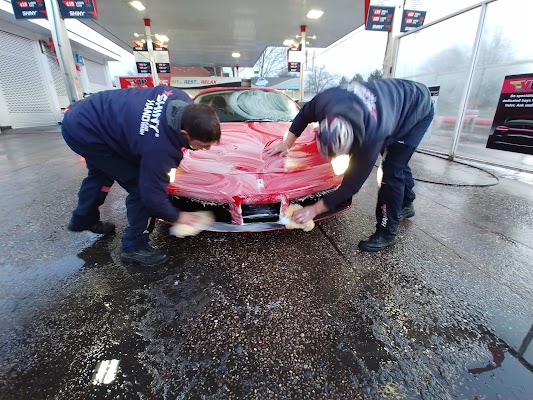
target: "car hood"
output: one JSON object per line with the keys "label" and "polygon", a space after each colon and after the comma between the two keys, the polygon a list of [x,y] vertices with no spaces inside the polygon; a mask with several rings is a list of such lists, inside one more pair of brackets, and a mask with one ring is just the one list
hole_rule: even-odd
{"label": "car hood", "polygon": [[323,164],[330,164],[318,152],[314,139],[314,130],[311,126],[302,135],[295,144],[287,157],[273,156],[264,155],[264,149],[276,140],[281,141],[290,127],[290,123],[282,122],[249,122],[247,123],[223,123],[220,144],[214,145],[209,150],[199,151],[186,150],[180,168],[188,173],[201,172],[208,172],[228,174],[269,173],[296,171]]}
{"label": "car hood", "polygon": [[182,161],[176,172],[175,181],[169,185],[169,194],[200,199],[225,201],[230,198],[241,197],[248,200],[255,196],[265,196],[265,202],[279,194],[283,194],[291,198],[331,188],[339,185],[342,177],[335,175],[329,161],[323,158],[318,151],[315,140],[315,127],[311,125],[304,131],[286,157],[264,155],[264,148],[276,141],[281,141],[290,128],[290,122],[263,122],[231,123],[222,123],[222,133],[220,143],[212,146],[210,150],[194,151],[186,150]]}

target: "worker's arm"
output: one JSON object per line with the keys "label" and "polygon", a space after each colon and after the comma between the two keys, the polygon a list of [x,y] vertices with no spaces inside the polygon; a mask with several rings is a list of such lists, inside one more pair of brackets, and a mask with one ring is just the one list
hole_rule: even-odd
{"label": "worker's arm", "polygon": [[338,189],[325,195],[323,198],[316,203],[298,210],[293,215],[293,221],[300,223],[305,223],[320,214],[336,208],[337,205],[348,199],[358,192],[370,174],[378,157],[381,145],[377,145],[368,152],[359,151],[353,155],[351,157],[349,166],[345,173],[341,184]]}
{"label": "worker's arm", "polygon": [[309,123],[318,121],[314,111],[315,110],[315,96],[312,100],[304,105],[294,119],[290,127],[286,137],[282,143],[275,142],[265,149],[265,154],[269,156],[277,154],[284,156],[286,155],[297,139],[305,129]]}
{"label": "worker's arm", "polygon": [[281,156],[285,156],[288,152],[297,139],[297,136],[293,133],[289,131],[284,141],[280,143],[274,143],[265,149],[265,155],[271,156],[277,154]]}

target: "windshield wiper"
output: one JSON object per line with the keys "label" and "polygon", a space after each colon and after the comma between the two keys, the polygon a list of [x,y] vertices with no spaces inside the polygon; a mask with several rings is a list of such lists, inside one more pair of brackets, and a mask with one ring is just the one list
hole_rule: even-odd
{"label": "windshield wiper", "polygon": [[262,118],[258,118],[254,119],[247,119],[243,121],[245,122],[274,122],[276,121],[272,119]]}

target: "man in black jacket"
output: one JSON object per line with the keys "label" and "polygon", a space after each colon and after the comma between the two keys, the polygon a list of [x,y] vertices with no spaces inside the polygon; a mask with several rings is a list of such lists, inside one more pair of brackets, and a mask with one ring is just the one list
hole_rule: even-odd
{"label": "man in black jacket", "polygon": [[366,83],[332,88],[319,93],[309,102],[304,105],[294,120],[284,141],[272,145],[265,150],[266,155],[286,154],[308,124],[312,122],[321,122],[317,134],[317,145],[321,153],[328,158],[344,155],[350,155],[350,164],[338,189],[325,195],[320,201],[297,211],[293,216],[296,222],[305,223],[317,215],[332,209],[338,204],[356,194],[370,174],[380,153],[383,155],[382,167],[383,177],[379,191],[376,209],[376,230],[369,239],[358,243],[361,251],[379,251],[396,243],[399,223],[402,219],[414,216],[413,200],[415,199],[414,182],[408,163],[432,121],[434,112],[429,91],[426,86],[416,82],[397,79],[382,79]]}
{"label": "man in black jacket", "polygon": [[149,237],[157,218],[173,223],[194,224],[198,217],[192,213],[178,211],[171,203],[166,191],[169,181],[169,170],[177,167],[183,158],[183,147],[193,150],[206,149],[220,140],[220,123],[213,109],[206,105],[193,104],[189,96],[181,90],[166,86],[159,86],[152,88],[111,90],[98,93],[73,104],[65,115],[62,126],[63,137],[70,148],[85,158],[89,174],[82,183],[78,196],[78,203],[67,228],[72,231],[87,230],[104,235],[114,230],[114,224],[100,220],[99,208],[104,202],[111,185],[116,181],[128,192],[126,203],[129,226],[123,238],[121,259],[126,262],[133,262],[148,266],[160,264],[168,258],[165,253],[154,250],[149,244]]}

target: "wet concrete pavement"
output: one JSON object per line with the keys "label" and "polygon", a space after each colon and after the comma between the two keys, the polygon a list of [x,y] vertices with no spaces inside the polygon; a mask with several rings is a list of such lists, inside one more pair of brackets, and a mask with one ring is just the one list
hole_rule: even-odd
{"label": "wet concrete pavement", "polygon": [[[355,199],[351,211],[319,224],[312,232],[284,231],[257,233],[204,233],[186,240],[168,236],[167,227],[157,226],[152,244],[171,253],[171,261],[152,270],[124,265],[119,260],[120,242],[126,223],[123,190],[116,185],[111,191],[101,214],[117,224],[117,234],[109,237],[67,231],[65,225],[76,202],[77,191],[86,171],[83,161],[65,146],[56,127],[0,135],[0,236],[0,399],[305,399],[532,399],[533,391],[533,178],[526,174],[500,169],[489,169],[499,180],[481,170],[418,153],[412,161],[415,177],[456,186],[417,182],[416,216],[402,224],[399,242],[394,248],[374,255],[357,251],[357,242],[373,232],[376,193],[375,172]],[[99,361],[119,360],[115,379],[107,384],[92,384]]]}

